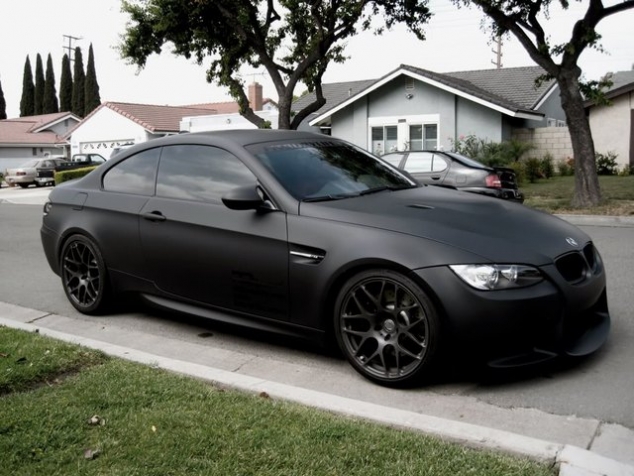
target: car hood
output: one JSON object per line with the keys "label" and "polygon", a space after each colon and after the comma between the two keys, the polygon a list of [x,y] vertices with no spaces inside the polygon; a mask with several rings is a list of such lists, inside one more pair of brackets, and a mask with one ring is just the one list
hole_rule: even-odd
{"label": "car hood", "polygon": [[[323,202],[301,203],[300,215],[337,221],[413,235],[438,242],[470,252],[492,262],[540,265],[552,263],[553,259],[562,254],[582,247],[590,241],[589,236],[571,224],[554,216],[513,202],[432,186],[396,191],[386,191],[358,197]],[[569,243],[569,237],[576,242],[576,246]]]}

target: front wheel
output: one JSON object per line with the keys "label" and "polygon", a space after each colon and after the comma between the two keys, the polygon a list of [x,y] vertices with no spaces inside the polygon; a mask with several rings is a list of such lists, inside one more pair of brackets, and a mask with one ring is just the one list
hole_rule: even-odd
{"label": "front wheel", "polygon": [[107,271],[100,251],[95,243],[84,235],[73,235],[66,242],[62,250],[61,259],[62,270],[61,277],[65,292],[72,305],[79,311],[86,314],[96,314],[105,310],[109,303],[110,294],[107,279]]}
{"label": "front wheel", "polygon": [[341,289],[335,305],[335,333],[339,346],[353,367],[364,377],[386,386],[402,386],[417,383],[430,369],[440,338],[438,315],[431,301],[415,282],[399,273],[389,270],[375,270],[360,273],[347,281]]}

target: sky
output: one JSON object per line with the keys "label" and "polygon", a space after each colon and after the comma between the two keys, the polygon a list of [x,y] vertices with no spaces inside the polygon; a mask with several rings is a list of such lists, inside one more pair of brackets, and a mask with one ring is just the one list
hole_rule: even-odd
{"label": "sky", "polygon": [[[71,41],[73,47],[81,46],[85,67],[89,45],[93,45],[96,71],[102,102],[109,101],[164,105],[185,105],[232,100],[225,89],[206,82],[204,66],[197,65],[194,61],[173,55],[167,46],[162,54],[150,56],[145,68],[141,70],[122,59],[116,48],[129,18],[120,11],[120,0],[0,0],[0,80],[7,105],[7,117],[18,117],[25,60],[28,54],[34,73],[37,53],[41,55],[45,68],[48,53],[52,56],[58,93],[62,58],[69,43],[64,34],[81,39]],[[429,0],[434,15],[426,28],[426,41],[420,41],[403,27],[396,27],[380,36],[365,31],[347,41],[345,53],[349,58],[345,63],[330,65],[323,79],[325,83],[378,78],[404,64],[439,72],[461,71],[493,68],[495,55],[489,35],[480,27],[484,15],[474,8],[457,8],[448,0]],[[605,53],[587,49],[579,59],[586,79],[598,79],[606,73],[633,69],[634,63],[634,9],[603,19],[598,28]],[[572,1],[569,11],[552,7],[550,18],[543,24],[547,33],[555,43],[568,39],[574,22],[582,16],[588,0]],[[514,37],[503,38],[502,63],[504,67],[533,66],[533,61]],[[263,85],[264,96],[277,100],[277,95],[264,69],[252,70],[241,71],[246,83],[257,81]],[[606,5],[614,4],[617,0],[605,0]]]}

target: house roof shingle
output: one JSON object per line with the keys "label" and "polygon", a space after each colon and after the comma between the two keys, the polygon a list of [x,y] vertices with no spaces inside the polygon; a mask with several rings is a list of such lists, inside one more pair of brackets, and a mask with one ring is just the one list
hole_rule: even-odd
{"label": "house roof shingle", "polygon": [[63,138],[55,133],[45,129],[64,119],[72,118],[78,121],[80,118],[69,112],[61,112],[42,115],[31,116],[2,120],[0,122],[0,144],[7,145],[52,145],[63,142]]}
{"label": "house roof shingle", "polygon": [[[545,81],[539,88],[535,88],[535,79],[546,72],[541,67],[526,67],[469,71],[445,73],[439,73],[408,65],[402,66],[380,78],[374,80],[358,81],[340,83],[324,84],[323,88],[327,103],[315,114],[310,117],[322,117],[330,111],[357,94],[362,94],[373,86],[401,71],[409,72],[414,75],[422,77],[500,107],[517,112],[533,113],[536,106],[554,86],[555,80]],[[300,99],[293,104],[293,109],[298,110],[310,103],[316,95],[312,93]],[[341,94],[350,91],[349,95]]]}

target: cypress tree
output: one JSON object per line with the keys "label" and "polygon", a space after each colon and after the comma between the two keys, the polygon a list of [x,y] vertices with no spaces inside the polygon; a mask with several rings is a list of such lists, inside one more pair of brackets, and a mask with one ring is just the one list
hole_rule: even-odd
{"label": "cypress tree", "polygon": [[70,62],[68,55],[64,54],[62,61],[59,98],[60,100],[60,112],[68,112],[72,111],[72,99],[73,83]]}
{"label": "cypress tree", "polygon": [[76,46],[74,54],[74,68],[73,81],[72,104],[72,112],[80,117],[84,117],[85,101],[85,76],[81,49]]}
{"label": "cypress tree", "polygon": [[6,103],[1,83],[1,80],[0,82],[0,120],[2,120],[7,119],[6,108]]}
{"label": "cypress tree", "polygon": [[85,106],[84,115],[86,116],[102,103],[99,94],[99,86],[97,82],[92,43],[90,44],[85,81]]}
{"label": "cypress tree", "polygon": [[47,60],[46,75],[43,103],[43,113],[46,114],[59,112],[57,95],[56,94],[55,78],[54,73],[52,59],[49,52]]}
{"label": "cypress tree", "polygon": [[34,103],[34,114],[38,115],[43,113],[43,104],[44,98],[45,80],[42,59],[40,54],[38,53],[36,57],[35,78]]}
{"label": "cypress tree", "polygon": [[35,108],[34,99],[34,90],[33,75],[30,60],[27,54],[24,68],[22,97],[20,103],[20,117],[30,116],[34,115]]}

